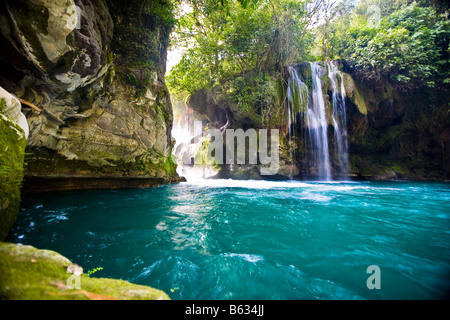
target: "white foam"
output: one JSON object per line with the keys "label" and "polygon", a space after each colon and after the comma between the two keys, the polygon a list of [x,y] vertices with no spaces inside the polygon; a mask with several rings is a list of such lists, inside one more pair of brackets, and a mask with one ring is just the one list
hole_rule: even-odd
{"label": "white foam", "polygon": [[319,191],[344,191],[358,189],[365,189],[370,188],[369,186],[351,185],[353,182],[332,181],[328,182],[313,182],[295,181],[291,180],[287,181],[251,180],[216,179],[197,179],[191,180],[182,183],[189,185],[200,187],[227,188],[238,188],[259,189],[294,188],[313,189]]}
{"label": "white foam", "polygon": [[227,254],[223,254],[223,256],[228,257],[236,257],[252,263],[255,263],[264,259],[263,256],[251,254],[247,254],[229,253],[225,253]]}
{"label": "white foam", "polygon": [[201,187],[215,187],[219,188],[223,187],[228,188],[238,188],[261,189],[284,188],[289,188],[310,187],[311,185],[303,182],[291,181],[277,181],[255,180],[244,180],[222,179],[201,179],[197,180],[184,182],[186,184]]}

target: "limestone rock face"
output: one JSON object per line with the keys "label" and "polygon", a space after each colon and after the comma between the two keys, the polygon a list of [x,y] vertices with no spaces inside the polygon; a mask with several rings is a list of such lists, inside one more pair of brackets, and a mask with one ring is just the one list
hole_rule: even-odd
{"label": "limestone rock face", "polygon": [[21,111],[21,104],[19,100],[14,96],[1,87],[0,88],[0,98],[2,106],[0,106],[0,113],[7,117],[12,121],[18,125],[23,131],[23,133],[19,132],[17,133],[27,139],[29,134],[29,127],[25,115]]}
{"label": "limestone rock face", "polygon": [[[448,110],[448,94],[447,90],[432,91],[425,88],[419,88],[406,92],[397,87],[387,79],[381,80],[377,83],[369,82],[359,78],[350,68],[347,72],[353,77],[354,82],[347,81],[347,89],[350,93],[352,88],[357,89],[352,96],[352,101],[361,112],[351,111],[348,115],[348,131],[350,151],[350,160],[353,174],[359,177],[374,180],[391,180],[398,179],[421,180],[447,180],[450,175],[448,160],[450,156],[450,137],[449,133],[450,117]],[[365,104],[366,112],[361,108]]]}
{"label": "limestone rock face", "polygon": [[104,1],[79,1],[67,0],[63,1],[49,0],[37,0],[27,1],[22,0],[18,1],[6,1],[5,15],[1,19],[8,23],[2,26],[2,34],[20,53],[22,58],[31,64],[35,72],[45,77],[46,82],[61,90],[72,91],[89,83],[97,78],[107,70],[104,68],[108,52],[107,48],[112,38],[113,25]]}
{"label": "limestone rock face", "polygon": [[[1,26],[0,43],[4,49],[0,54],[0,84],[7,90],[39,107],[42,111],[24,110],[30,131],[26,153],[30,153],[26,175],[32,177],[53,177],[75,176],[136,177],[176,179],[175,165],[171,162],[170,155],[172,147],[171,129],[172,125],[172,109],[169,93],[164,82],[165,58],[168,38],[168,34],[162,34],[153,28],[143,30],[154,36],[154,43],[148,47],[156,46],[163,49],[150,52],[160,64],[140,65],[120,58],[113,47],[113,35],[122,40],[120,32],[123,23],[134,28],[132,23],[120,16],[119,1],[67,0],[11,0],[2,3],[0,13]],[[116,10],[111,15],[109,6],[113,6]],[[128,55],[133,56],[133,48],[129,48]],[[138,29],[139,21],[134,20]]]}

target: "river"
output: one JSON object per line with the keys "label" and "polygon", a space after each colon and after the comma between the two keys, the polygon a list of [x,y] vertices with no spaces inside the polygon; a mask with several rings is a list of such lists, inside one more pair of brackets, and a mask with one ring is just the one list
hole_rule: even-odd
{"label": "river", "polygon": [[[82,266],[85,272],[99,267],[104,268],[91,276],[118,278],[164,290],[173,299],[438,299],[449,298],[450,277],[450,185],[446,183],[408,182],[330,182],[204,180],[162,186],[158,188],[64,192],[25,195],[17,221],[7,240],[56,251]],[[369,288],[368,282],[377,283],[379,288]],[[378,266],[378,272],[373,272],[368,266]]]}

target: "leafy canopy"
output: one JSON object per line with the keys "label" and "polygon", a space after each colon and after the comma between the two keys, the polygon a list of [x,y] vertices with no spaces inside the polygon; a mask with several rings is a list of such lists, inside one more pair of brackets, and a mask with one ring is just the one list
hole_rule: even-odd
{"label": "leafy canopy", "polygon": [[388,79],[401,89],[409,90],[423,86],[437,89],[447,87],[450,82],[449,73],[450,64],[448,7],[435,5],[434,0],[422,0],[418,3],[408,0],[230,0],[174,0],[181,9],[172,39],[172,45],[185,48],[181,61],[171,70],[166,79],[172,93],[192,94],[201,89],[212,90],[239,106],[240,111],[247,111],[254,115],[268,115],[267,111],[277,100],[279,83],[284,77],[283,71],[285,66],[306,60],[313,61],[320,60],[345,59],[359,77],[371,81]]}
{"label": "leafy canopy", "polygon": [[387,77],[395,84],[404,89],[410,89],[423,86],[432,87],[438,87],[449,81],[448,76],[450,63],[449,58],[449,47],[450,25],[446,13],[438,13],[432,6],[421,6],[417,3],[403,4],[395,1],[387,5],[381,6],[378,21],[371,20],[374,14],[370,9],[369,3],[363,3],[349,15],[335,22],[332,28],[334,37],[332,42],[335,58],[344,58],[355,68],[361,77],[370,80],[379,80]]}
{"label": "leafy canopy", "polygon": [[172,90],[191,94],[197,90],[205,88],[210,89],[217,87],[224,91],[230,90],[233,86],[232,82],[235,78],[242,77],[257,70],[263,80],[266,74],[278,71],[283,66],[297,61],[304,54],[308,44],[308,40],[306,36],[307,14],[307,7],[305,1],[291,0],[274,1],[266,0],[225,0],[221,1],[211,0],[185,0],[184,4],[186,9],[179,19],[177,29],[173,41],[175,45],[187,48],[183,57],[178,65],[174,67],[167,78],[168,83]]}

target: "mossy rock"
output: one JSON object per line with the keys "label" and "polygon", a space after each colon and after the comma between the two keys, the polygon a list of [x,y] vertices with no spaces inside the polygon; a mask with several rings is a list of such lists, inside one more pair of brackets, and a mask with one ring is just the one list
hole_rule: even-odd
{"label": "mossy rock", "polygon": [[231,179],[240,180],[262,180],[258,166],[254,165],[234,165],[232,169],[229,174],[229,175]]}
{"label": "mossy rock", "polygon": [[307,79],[312,77],[311,71],[311,67],[309,62],[303,62],[299,64],[298,63],[297,68],[300,74],[302,79]]}
{"label": "mossy rock", "polygon": [[356,84],[351,75],[347,74],[348,73],[343,73],[343,75],[344,87],[347,95],[354,103],[357,107],[360,113],[364,115],[367,115],[368,110],[367,109],[367,104],[363,94],[362,94],[360,89]]}
{"label": "mossy rock", "polygon": [[361,176],[368,179],[372,180],[376,180],[387,181],[396,180],[401,177],[404,171],[400,166],[396,165],[382,165],[375,163],[371,164],[361,168]]}
{"label": "mossy rock", "polygon": [[0,113],[0,202],[0,240],[4,240],[9,232],[17,217],[20,206],[20,187],[22,182],[23,176],[24,150],[25,150],[26,140],[22,129],[7,117]]}
{"label": "mossy rock", "polygon": [[69,277],[78,277],[67,272],[67,267],[73,264],[69,259],[51,250],[42,250],[31,246],[0,242],[0,299],[15,300],[170,300],[169,296],[162,291],[146,286],[133,284],[127,281],[103,278],[92,278],[85,274],[79,275],[79,283]]}

